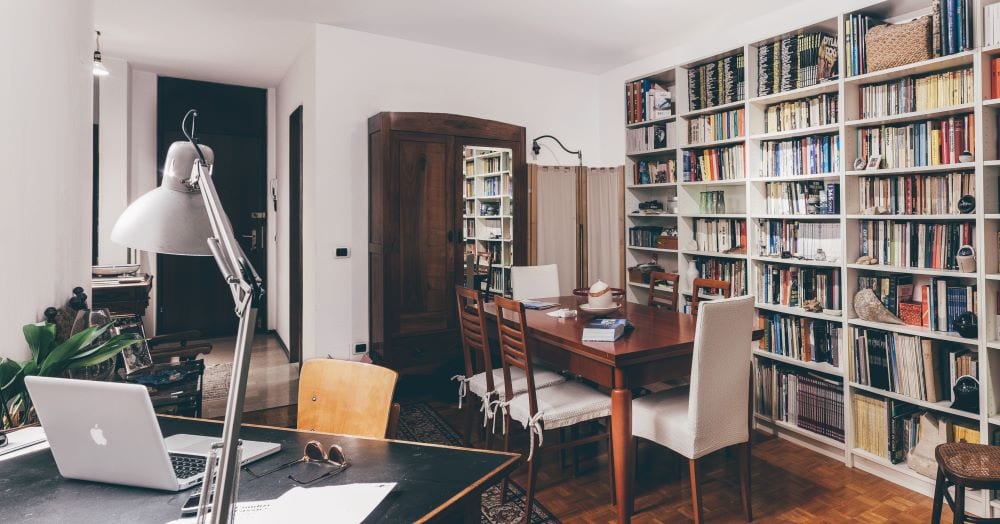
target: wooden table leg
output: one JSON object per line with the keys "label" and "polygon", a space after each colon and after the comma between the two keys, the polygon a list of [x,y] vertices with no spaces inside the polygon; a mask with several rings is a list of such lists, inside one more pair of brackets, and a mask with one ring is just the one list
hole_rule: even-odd
{"label": "wooden table leg", "polygon": [[612,390],[612,430],[613,454],[616,489],[618,524],[629,523],[633,510],[632,487],[634,477],[631,469],[633,462],[633,442],[631,413],[632,397],[631,391],[619,383],[617,388]]}

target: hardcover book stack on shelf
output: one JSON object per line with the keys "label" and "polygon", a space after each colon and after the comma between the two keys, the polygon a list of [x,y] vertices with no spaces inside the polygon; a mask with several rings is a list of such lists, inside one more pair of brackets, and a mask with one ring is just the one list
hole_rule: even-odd
{"label": "hardcover book stack on shelf", "polygon": [[627,83],[626,88],[626,102],[628,123],[630,124],[665,118],[673,115],[673,107],[672,94],[669,86],[665,86],[651,80],[646,79]]}
{"label": "hardcover book stack on shelf", "polygon": [[745,127],[744,118],[744,108],[720,112],[701,116],[688,120],[688,144],[700,144],[737,138],[743,136]]}
{"label": "hardcover book stack on shelf", "polygon": [[712,219],[700,218],[694,220],[694,238],[696,242],[698,251],[705,252],[728,253],[745,253],[747,238],[746,221],[741,219]]}
{"label": "hardcover book stack on shelf", "polygon": [[841,382],[817,373],[812,373],[772,363],[762,363],[755,369],[756,399],[756,412],[771,420],[783,422],[839,442],[844,442],[844,400]]}
{"label": "hardcover book stack on shelf", "polygon": [[857,129],[857,158],[869,159],[874,155],[881,155],[882,163],[875,167],[890,168],[904,168],[930,166],[958,163],[963,152],[975,153],[975,128],[974,115],[958,116],[899,125],[864,128]]}
{"label": "hardcover book stack on shelf", "polygon": [[756,296],[759,303],[795,307],[802,307],[813,300],[823,310],[840,311],[840,268],[802,267],[771,263],[756,265],[755,279],[757,288]]}
{"label": "hardcover book stack on shelf", "polygon": [[769,133],[823,126],[838,123],[839,107],[837,93],[831,93],[768,105],[764,112],[764,132]]}
{"label": "hardcover book stack on shelf", "polygon": [[966,245],[974,245],[974,236],[975,222],[965,222],[930,223],[924,222],[885,220],[858,220],[860,257],[869,257],[877,264],[901,267],[958,270],[957,253],[960,247]]}
{"label": "hardcover book stack on shelf", "polygon": [[665,228],[657,226],[634,226],[629,229],[629,246],[655,248],[657,239],[664,232]]}
{"label": "hardcover book stack on shelf", "polygon": [[676,160],[671,158],[662,160],[646,160],[642,159],[638,160],[633,163],[633,185],[674,183],[677,181]]}
{"label": "hardcover book stack on shelf", "polygon": [[731,146],[683,151],[683,173],[685,182],[697,182],[740,179],[745,177],[744,156],[744,148],[742,144]]}
{"label": "hardcover book stack on shelf", "polygon": [[861,96],[860,100],[861,118],[876,118],[974,103],[974,73],[971,66],[946,72],[912,77],[906,77],[888,82],[865,85],[860,88]]}
{"label": "hardcover book stack on shelf", "polygon": [[959,279],[940,277],[931,277],[926,284],[914,285],[913,275],[858,275],[858,289],[871,289],[890,313],[898,317],[906,324],[940,332],[954,332],[954,321],[968,310],[978,315],[978,292],[975,284],[964,282]]}
{"label": "hardcover book stack on shelf", "polygon": [[758,47],[758,97],[810,86],[836,78],[838,74],[837,53],[837,37],[822,33],[809,33],[790,36]]}
{"label": "hardcover book stack on shelf", "polygon": [[744,100],[745,90],[744,54],[740,53],[732,55],[688,69],[687,73],[689,110],[699,110],[732,103]]}
{"label": "hardcover book stack on shelf", "polygon": [[806,215],[836,215],[840,213],[840,196],[839,183],[833,182],[825,183],[821,181],[810,181],[808,182],[789,182],[773,183],[769,182],[765,185],[766,211],[769,214]]}
{"label": "hardcover book stack on shelf", "polygon": [[957,214],[962,213],[959,207],[959,202],[963,196],[975,196],[975,172],[956,172],[922,175],[896,176],[858,176],[860,210],[876,208],[892,215],[918,215]]}
{"label": "hardcover book stack on shelf", "polygon": [[655,124],[628,130],[626,148],[631,153],[640,153],[675,147],[676,133],[674,129],[676,122],[671,121],[660,124]]}
{"label": "hardcover book stack on shelf", "polygon": [[760,164],[761,168],[760,177],[786,177],[813,174],[832,173],[840,163],[840,140],[837,134],[824,134],[778,141],[763,141],[760,146]]}
{"label": "hardcover book stack on shelf", "polygon": [[840,323],[764,311],[760,313],[758,323],[764,330],[764,337],[758,343],[758,349],[765,352],[786,357],[804,362],[825,363],[835,368],[840,367],[841,327]]}

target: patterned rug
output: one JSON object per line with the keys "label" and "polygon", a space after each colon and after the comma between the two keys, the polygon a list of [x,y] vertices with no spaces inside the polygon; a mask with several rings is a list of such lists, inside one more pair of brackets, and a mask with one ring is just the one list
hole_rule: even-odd
{"label": "patterned rug", "polygon": [[[461,446],[461,435],[453,428],[435,411],[422,401],[401,405],[397,439],[419,442],[457,446]],[[482,496],[482,524],[503,524],[520,521],[523,517],[525,490],[520,486],[512,481],[508,483],[507,503],[501,504],[501,485],[497,484],[487,489]],[[531,520],[531,524],[556,524],[560,521],[548,510],[535,500],[533,504]]]}

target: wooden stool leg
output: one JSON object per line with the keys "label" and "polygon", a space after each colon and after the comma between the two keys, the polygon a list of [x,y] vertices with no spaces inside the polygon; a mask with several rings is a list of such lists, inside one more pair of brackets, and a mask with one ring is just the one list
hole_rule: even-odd
{"label": "wooden stool leg", "polygon": [[965,488],[957,483],[955,486],[955,499],[954,518],[953,520],[954,524],[962,524],[965,520]]}
{"label": "wooden stool leg", "polygon": [[946,490],[945,477],[943,469],[939,467],[937,471],[932,511],[931,524],[940,524],[941,518],[944,495]]}
{"label": "wooden stool leg", "polygon": [[740,485],[741,496],[745,520],[750,523],[753,519],[752,515],[751,496],[751,460],[750,445],[748,441],[747,443],[739,444],[737,449],[739,465]]}
{"label": "wooden stool leg", "polygon": [[698,459],[689,459],[689,464],[691,487],[691,491],[693,510],[693,515],[695,524],[700,524],[704,522],[702,508],[702,497],[699,489],[698,472]]}

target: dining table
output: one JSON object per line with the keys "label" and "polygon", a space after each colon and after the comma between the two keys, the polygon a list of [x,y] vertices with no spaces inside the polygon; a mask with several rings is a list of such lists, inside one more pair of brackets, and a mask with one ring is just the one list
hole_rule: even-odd
{"label": "dining table", "polygon": [[[618,523],[629,523],[633,512],[634,456],[632,426],[632,409],[633,389],[667,380],[689,376],[691,372],[693,349],[696,331],[696,316],[624,301],[615,312],[601,316],[612,318],[627,318],[634,328],[614,342],[588,342],[582,340],[583,328],[596,317],[579,308],[587,299],[578,295],[532,299],[533,301],[557,304],[547,309],[526,309],[526,329],[533,358],[554,367],[579,376],[610,390],[612,403],[611,414],[611,433]],[[490,302],[484,305],[490,338],[497,337],[496,306]],[[576,317],[558,318],[548,314],[558,309],[569,309],[577,311]],[[759,340],[764,334],[763,329],[754,329],[751,339],[747,339],[747,359],[751,358],[750,346],[753,340]]]}

